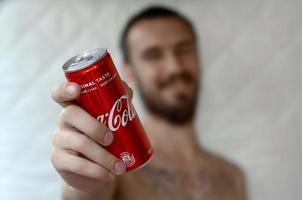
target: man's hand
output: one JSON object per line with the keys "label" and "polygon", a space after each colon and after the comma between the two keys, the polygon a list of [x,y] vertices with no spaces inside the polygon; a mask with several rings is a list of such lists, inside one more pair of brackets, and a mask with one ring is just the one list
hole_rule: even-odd
{"label": "man's hand", "polygon": [[[109,152],[105,150],[102,146],[110,145],[114,141],[114,136],[106,126],[98,121],[75,103],[77,98],[80,94],[80,87],[76,83],[66,82],[56,86],[52,92],[52,99],[64,108],[58,117],[58,126],[53,135],[53,148],[51,156],[51,160],[54,166],[60,175],[70,187],[83,192],[90,197],[95,197],[100,195],[106,197],[110,195],[113,191],[112,187],[114,186],[113,181],[116,175],[125,174],[126,168],[122,161],[117,158]],[[132,90],[124,83],[128,96],[132,99]]]}

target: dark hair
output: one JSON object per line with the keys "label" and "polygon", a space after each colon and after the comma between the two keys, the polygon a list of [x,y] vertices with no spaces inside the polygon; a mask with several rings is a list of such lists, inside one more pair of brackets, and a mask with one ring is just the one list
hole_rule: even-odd
{"label": "dark hair", "polygon": [[196,38],[196,34],[194,30],[193,26],[189,20],[178,12],[169,8],[167,8],[160,6],[153,6],[145,9],[141,11],[135,15],[130,18],[126,24],[122,32],[120,40],[120,46],[122,53],[123,61],[127,63],[128,61],[129,63],[129,50],[127,42],[127,39],[129,32],[134,25],[139,22],[146,19],[152,19],[162,17],[174,17],[184,22],[190,30],[192,33],[195,40]]}

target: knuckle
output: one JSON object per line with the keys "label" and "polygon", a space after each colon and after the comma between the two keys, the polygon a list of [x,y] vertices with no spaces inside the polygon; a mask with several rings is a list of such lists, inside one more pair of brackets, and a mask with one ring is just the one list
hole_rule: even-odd
{"label": "knuckle", "polygon": [[63,112],[62,111],[58,114],[57,120],[57,124],[60,128],[62,126],[63,122]]}
{"label": "knuckle", "polygon": [[51,162],[56,168],[56,163],[58,155],[58,153],[56,149],[54,147],[51,152],[51,153],[50,159],[51,157]]}
{"label": "knuckle", "polygon": [[114,168],[114,164],[117,162],[117,158],[114,157],[116,156],[114,156],[107,151],[105,150],[101,151],[99,154],[101,155],[99,155],[102,160],[102,165],[107,166],[105,167],[111,170],[115,169]]}
{"label": "knuckle", "polygon": [[88,139],[84,137],[79,135],[79,137],[75,140],[74,141],[74,145],[77,150],[81,152],[86,152],[84,151],[88,148],[86,147],[89,147],[89,141]]}
{"label": "knuckle", "polygon": [[98,179],[106,179],[107,178],[107,174],[105,169],[103,169],[100,167],[93,169],[93,172],[91,173],[93,173],[95,178]]}
{"label": "knuckle", "polygon": [[69,105],[67,106],[62,110],[60,114],[62,120],[63,119],[69,118],[75,115],[79,112],[79,107],[75,105]]}
{"label": "knuckle", "polygon": [[55,130],[54,134],[53,132],[52,141],[53,145],[59,144],[57,143],[60,141],[61,137],[60,130],[56,129],[58,130]]}
{"label": "knuckle", "polygon": [[94,139],[99,140],[102,138],[106,131],[102,126],[101,124],[95,123],[93,125],[92,123],[90,127],[91,129],[91,134],[93,138],[94,136]]}

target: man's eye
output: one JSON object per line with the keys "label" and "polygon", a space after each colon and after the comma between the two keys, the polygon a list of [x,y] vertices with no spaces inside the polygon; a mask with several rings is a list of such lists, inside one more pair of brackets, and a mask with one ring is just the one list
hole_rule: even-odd
{"label": "man's eye", "polygon": [[151,60],[149,61],[153,60],[157,60],[161,58],[161,53],[157,51],[152,51],[154,52],[148,52],[144,55],[144,59],[147,60]]}
{"label": "man's eye", "polygon": [[190,46],[186,46],[186,47],[179,48],[176,50],[176,54],[179,55],[185,54],[189,54],[193,52],[194,52],[194,47]]}

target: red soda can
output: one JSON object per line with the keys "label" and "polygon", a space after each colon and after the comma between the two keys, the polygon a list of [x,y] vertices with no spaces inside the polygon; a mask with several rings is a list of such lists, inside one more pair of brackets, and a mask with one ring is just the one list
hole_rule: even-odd
{"label": "red soda can", "polygon": [[81,93],[77,101],[80,106],[99,121],[99,122],[104,124],[110,129],[114,136],[114,140],[110,146],[104,146],[104,148],[123,161],[126,166],[127,171],[140,168],[144,166],[151,159],[153,152],[152,148],[143,128],[139,118],[131,102],[128,98],[121,79],[109,54],[106,48],[96,48],[98,49],[89,50],[75,56],[68,60],[63,66],[63,70],[68,81],[78,83],[81,88]]}

